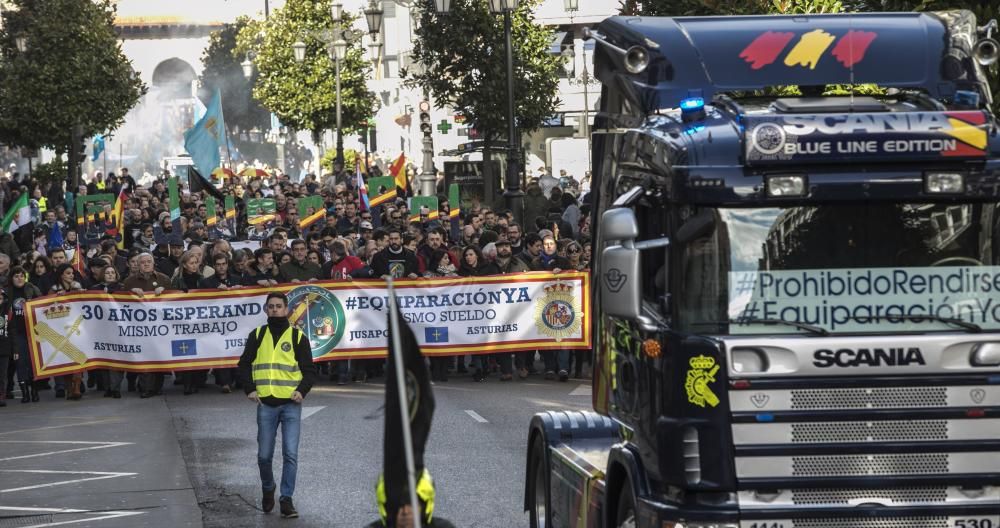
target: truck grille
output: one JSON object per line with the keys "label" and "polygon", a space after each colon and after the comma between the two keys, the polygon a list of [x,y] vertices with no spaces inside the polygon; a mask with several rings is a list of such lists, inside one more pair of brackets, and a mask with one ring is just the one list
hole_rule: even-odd
{"label": "truck grille", "polygon": [[901,475],[946,474],[949,468],[949,456],[945,454],[926,454],[919,456],[908,454],[881,454],[877,455],[836,455],[814,456],[792,456],[792,475],[802,477],[868,476],[873,475]]}
{"label": "truck grille", "polygon": [[871,502],[897,506],[901,505],[946,503],[948,496],[947,487],[926,487],[924,488],[875,489],[800,489],[792,490],[792,502],[796,505],[817,505],[821,506],[857,504]]}
{"label": "truck grille", "polygon": [[947,389],[943,387],[894,387],[890,388],[869,388],[805,389],[791,391],[791,410],[829,410],[862,409],[915,408],[931,408],[948,406]]}
{"label": "truck grille", "polygon": [[841,422],[795,423],[791,425],[791,442],[796,443],[821,443],[887,441],[931,441],[948,439],[948,422],[944,420],[908,421]]}

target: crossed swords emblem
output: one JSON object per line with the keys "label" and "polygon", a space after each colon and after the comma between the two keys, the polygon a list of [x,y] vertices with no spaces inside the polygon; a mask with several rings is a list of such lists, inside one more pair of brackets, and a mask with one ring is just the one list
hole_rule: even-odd
{"label": "crossed swords emblem", "polygon": [[81,315],[70,325],[63,326],[67,334],[61,335],[54,329],[44,322],[39,322],[35,325],[34,330],[35,334],[43,341],[51,345],[55,349],[44,362],[42,366],[51,364],[56,357],[60,352],[67,356],[70,360],[82,366],[89,359],[80,349],[69,341],[72,336],[81,334],[80,327],[84,317]]}

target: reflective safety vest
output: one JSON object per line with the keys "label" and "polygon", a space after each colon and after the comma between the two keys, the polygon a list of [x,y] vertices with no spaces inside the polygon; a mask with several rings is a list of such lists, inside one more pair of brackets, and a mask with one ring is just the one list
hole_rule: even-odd
{"label": "reflective safety vest", "polygon": [[[435,487],[430,473],[425,467],[416,482],[417,497],[420,502],[423,509],[422,516],[425,524],[429,524],[433,521],[433,516],[435,497]],[[387,501],[387,497],[384,479],[384,475],[380,475],[376,485],[376,493],[377,505],[383,526],[388,525],[386,505]]]}
{"label": "reflective safety vest", "polygon": [[293,336],[297,337],[299,343],[303,338],[302,333],[289,326],[275,343],[266,324],[255,331],[255,337],[259,340],[259,344],[256,357],[252,365],[252,377],[260,397],[271,397],[283,399],[290,399],[293,393],[303,379],[294,351]]}
{"label": "reflective safety vest", "polygon": [[98,190],[105,190],[106,186],[106,182],[102,181],[99,181],[95,182],[95,188]]}
{"label": "reflective safety vest", "polygon": [[39,213],[44,213],[47,209],[47,199],[43,196],[37,200],[38,205]]}

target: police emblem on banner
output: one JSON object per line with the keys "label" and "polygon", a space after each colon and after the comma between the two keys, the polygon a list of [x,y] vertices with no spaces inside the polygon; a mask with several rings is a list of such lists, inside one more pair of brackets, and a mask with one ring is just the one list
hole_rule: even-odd
{"label": "police emblem on banner", "polygon": [[579,299],[573,295],[574,289],[572,285],[567,283],[553,283],[545,286],[543,291],[544,295],[536,301],[536,325],[540,333],[554,338],[557,342],[574,335],[579,332],[582,324],[582,311]]}
{"label": "police emblem on banner", "polygon": [[288,292],[289,318],[290,323],[304,333],[309,338],[313,357],[317,358],[325,355],[332,351],[341,340],[345,332],[346,318],[342,304],[332,292],[321,287],[310,285],[296,288]]}

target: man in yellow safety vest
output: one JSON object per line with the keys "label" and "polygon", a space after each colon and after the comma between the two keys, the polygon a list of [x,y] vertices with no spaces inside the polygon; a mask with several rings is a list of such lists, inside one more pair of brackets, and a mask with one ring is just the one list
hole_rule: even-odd
{"label": "man in yellow safety vest", "polygon": [[282,424],[282,455],[283,461],[279,500],[281,516],[285,518],[299,517],[292,501],[296,478],[301,418],[301,403],[317,378],[308,337],[297,328],[291,326],[288,320],[288,300],[285,294],[272,291],[265,300],[267,324],[256,329],[246,339],[245,348],[237,367],[238,374],[248,398],[257,403],[258,445],[258,462],[263,489],[262,508],[266,514],[273,510],[276,485],[273,474],[272,461],[278,426]]}

